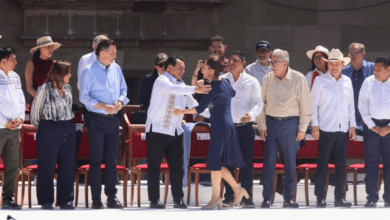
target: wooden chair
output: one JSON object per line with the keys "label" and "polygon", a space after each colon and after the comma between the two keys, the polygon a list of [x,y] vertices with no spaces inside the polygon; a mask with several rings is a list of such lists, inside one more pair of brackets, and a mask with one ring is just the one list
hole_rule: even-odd
{"label": "wooden chair", "polygon": [[[316,172],[317,167],[317,163],[305,163],[307,164],[302,164],[297,166],[296,170],[297,174],[296,176],[300,173],[304,173],[305,184],[304,182],[305,193],[305,197],[306,205],[309,206],[309,177]],[[297,159],[317,159],[319,154],[318,149],[318,141],[314,140],[307,140],[306,139],[304,147],[303,145],[298,152]],[[334,173],[335,171],[335,165],[333,164],[328,164],[328,172],[326,182],[326,193],[327,191],[329,180],[329,173]],[[297,182],[296,180],[295,188],[295,192],[294,201],[296,201],[297,189]]]}
{"label": "wooden chair", "polygon": [[[254,159],[264,159],[265,154],[264,147],[264,142],[257,136],[255,139],[253,147],[253,151]],[[271,200],[271,204],[273,204],[275,196],[277,184],[277,178],[278,174],[283,174],[284,172],[284,165],[282,164],[276,163],[275,166],[275,170],[273,178],[274,179],[273,183],[273,196]],[[261,174],[263,173],[264,165],[264,163],[253,163],[254,173]]]}
{"label": "wooden chair", "polygon": [[[134,186],[136,178],[137,180],[137,202],[139,208],[142,201],[140,201],[141,193],[141,180],[142,174],[147,174],[148,164],[138,164],[136,160],[143,159],[147,159],[147,150],[145,129],[145,125],[133,125],[129,124],[128,127],[129,136],[129,140],[126,144],[128,145],[129,153],[129,159],[131,178],[131,194],[130,205],[133,206],[134,194]],[[168,191],[169,185],[169,166],[165,163],[160,164],[160,172],[165,175],[165,183],[164,198],[163,203],[166,204],[167,200]]]}
{"label": "wooden chair", "polygon": [[[133,125],[132,120],[132,113],[138,111],[142,110],[141,109],[140,105],[126,105],[122,108],[121,113],[121,122],[123,143],[128,145],[129,141],[129,131],[128,127]],[[130,168],[129,165],[129,157],[125,155],[127,155],[129,154],[128,150],[126,152],[126,147],[125,148],[125,153],[124,151],[125,158],[123,163],[124,165],[124,167]],[[129,147],[127,147],[127,149],[129,149]]]}
{"label": "wooden chair", "polygon": [[[349,141],[347,155],[348,159],[364,159],[364,146],[363,141]],[[361,164],[353,164],[348,166],[347,169],[347,174],[349,173],[353,173],[353,186],[354,204],[356,207],[357,203],[357,175],[360,173],[365,173],[365,164],[363,163]],[[380,190],[381,182],[381,176],[383,169],[383,164],[379,164],[378,177],[378,187]]]}
{"label": "wooden chair", "polygon": [[[21,131],[21,142],[19,147],[22,177],[21,205],[22,207],[24,203],[25,183],[25,175],[29,176],[28,177],[28,204],[31,209],[31,194],[32,176],[38,174],[38,165],[33,165],[25,166],[25,160],[37,160],[36,146],[36,142],[34,136],[38,130],[32,125],[27,125],[23,124]],[[55,172],[57,174],[57,168]]]}
{"label": "wooden chair", "polygon": [[[193,129],[191,135],[191,142],[190,159],[206,159],[207,157],[210,141],[209,139],[202,140],[198,138],[198,134],[206,134],[210,135],[211,131],[209,126],[204,124],[197,124]],[[195,205],[198,206],[199,204],[199,174],[211,174],[210,170],[206,170],[206,163],[197,163],[190,167],[188,173],[187,199],[187,206],[190,202],[191,190],[191,176],[193,172],[195,175]],[[220,196],[223,197],[224,186],[223,182],[221,180]],[[236,182],[238,178],[237,174],[237,170],[235,170],[235,176]]]}
{"label": "wooden chair", "polygon": [[[77,168],[76,173],[76,201],[75,205],[77,206],[78,202],[79,180],[79,174],[84,174],[85,176],[84,186],[85,196],[85,207],[88,208],[89,204],[88,205],[88,200],[89,174],[90,166],[91,165],[87,164]],[[87,157],[86,154],[89,150],[89,140],[88,131],[85,126],[84,128],[83,135],[80,146],[78,154],[78,159],[85,159],[89,158],[89,152]],[[123,185],[123,202],[125,207],[127,207],[127,186],[128,174],[128,170],[126,167],[116,164],[117,173],[124,176]],[[101,164],[100,171],[101,175],[105,173],[105,164]]]}
{"label": "wooden chair", "polygon": [[[133,206],[134,196],[134,186],[136,178],[137,180],[137,199],[138,207],[140,207],[141,187],[141,182],[142,174],[147,174],[147,164],[138,164],[138,160],[142,160],[147,158],[147,149],[145,137],[145,125],[141,124],[133,124],[132,117],[132,113],[141,110],[141,107],[138,105],[126,105],[122,110],[122,125],[124,136],[125,149],[125,153],[124,166],[130,170],[131,180],[131,184],[130,205]],[[163,202],[166,204],[168,192],[169,184],[169,169],[167,163],[162,163],[160,167],[161,174],[165,174],[165,183],[164,198]]]}
{"label": "wooden chair", "polygon": [[[207,158],[208,151],[210,143],[210,140],[198,140],[197,136],[201,133],[209,134],[210,136],[211,131],[209,126],[204,124],[199,124],[194,127],[191,134],[191,142],[190,159],[203,159]],[[193,172],[195,175],[195,205],[198,206],[199,202],[198,197],[199,199],[199,174],[208,174],[211,172],[208,170],[206,170],[206,163],[197,163],[190,167],[188,173],[187,199],[187,206],[190,202],[191,190],[191,176]],[[223,192],[221,189],[221,196]]]}

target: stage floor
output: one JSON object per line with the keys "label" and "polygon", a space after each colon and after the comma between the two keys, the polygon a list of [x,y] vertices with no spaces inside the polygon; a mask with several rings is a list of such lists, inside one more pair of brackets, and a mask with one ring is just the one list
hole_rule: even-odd
{"label": "stage floor", "polygon": [[[314,184],[309,186],[309,191],[310,205],[306,207],[304,196],[304,186],[303,181],[298,183],[297,196],[297,201],[300,205],[300,209],[286,209],[282,208],[283,197],[277,193],[275,198],[275,202],[270,209],[261,209],[260,205],[262,201],[262,187],[258,181],[254,181],[254,202],[257,208],[251,209],[243,209],[239,207],[231,208],[224,208],[220,210],[204,211],[199,208],[206,204],[210,198],[211,192],[211,187],[200,186],[199,191],[199,206],[195,206],[194,201],[194,183],[191,187],[191,198],[188,210],[181,210],[173,209],[172,204],[172,197],[169,189],[169,193],[166,209],[162,210],[153,210],[149,209],[149,202],[147,198],[147,190],[146,181],[142,181],[141,188],[141,207],[137,207],[136,201],[136,187],[135,191],[134,205],[130,207],[130,184],[128,187],[128,207],[122,210],[113,210],[109,209],[99,210],[86,209],[84,205],[84,186],[80,186],[80,193],[79,204],[76,210],[68,211],[62,211],[57,208],[49,211],[41,210],[37,204],[35,186],[32,187],[32,207],[30,210],[27,205],[27,191],[25,197],[25,203],[23,209],[19,211],[0,210],[0,220],[5,219],[9,215],[18,220],[42,220],[49,219],[57,220],[64,219],[71,220],[86,219],[96,220],[133,219],[140,219],[145,220],[154,219],[158,220],[169,219],[201,220],[222,218],[223,220],[232,219],[246,220],[251,219],[285,219],[325,219],[329,220],[340,219],[352,219],[356,220],[361,219],[388,219],[390,208],[385,208],[381,197],[383,193],[383,184],[380,193],[380,198],[377,208],[363,208],[366,201],[365,184],[359,184],[357,188],[358,196],[358,206],[353,206],[350,208],[336,208],[333,206],[334,196],[334,187],[330,186],[328,190],[327,203],[328,205],[326,209],[315,208]],[[346,201],[353,202],[353,188],[349,183]],[[117,197],[123,203],[123,189],[122,185],[117,185],[118,191]],[[160,190],[162,199],[164,187],[161,185]],[[187,187],[184,188],[185,198],[185,202],[187,197]],[[106,198],[103,192],[102,197],[103,204]],[[21,190],[19,186],[19,203]],[[89,200],[91,205],[91,198],[89,193]]]}

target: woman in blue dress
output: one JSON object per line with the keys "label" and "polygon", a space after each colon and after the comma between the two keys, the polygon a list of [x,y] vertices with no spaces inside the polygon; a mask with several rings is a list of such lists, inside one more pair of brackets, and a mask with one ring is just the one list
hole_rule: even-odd
{"label": "woman in blue dress", "polygon": [[205,78],[209,80],[212,88],[209,94],[204,95],[198,107],[191,109],[174,109],[173,112],[175,115],[190,114],[195,114],[202,113],[208,106],[210,112],[211,136],[210,145],[206,162],[207,164],[206,169],[211,170],[212,190],[212,197],[209,203],[201,209],[213,209],[218,206],[218,208],[222,208],[222,201],[220,197],[220,186],[222,177],[233,189],[235,193],[233,206],[237,205],[244,197],[249,198],[247,191],[239,186],[229,171],[226,167],[243,167],[244,165],[239,145],[239,141],[231,114],[231,99],[235,96],[235,92],[227,79],[218,79],[223,71],[224,66],[223,62],[218,55],[211,55],[205,62],[202,69]]}

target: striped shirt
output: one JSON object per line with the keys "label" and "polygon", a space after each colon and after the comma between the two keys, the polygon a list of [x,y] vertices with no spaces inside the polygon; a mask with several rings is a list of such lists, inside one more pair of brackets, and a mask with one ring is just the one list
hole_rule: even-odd
{"label": "striped shirt", "polygon": [[38,88],[31,109],[31,118],[30,120],[33,125],[38,128],[39,123],[43,118],[43,120],[64,121],[73,119],[74,115],[72,111],[72,94],[71,87],[68,83],[63,85],[64,98],[60,96],[58,92],[56,87],[53,87],[51,83],[46,83],[39,87]]}

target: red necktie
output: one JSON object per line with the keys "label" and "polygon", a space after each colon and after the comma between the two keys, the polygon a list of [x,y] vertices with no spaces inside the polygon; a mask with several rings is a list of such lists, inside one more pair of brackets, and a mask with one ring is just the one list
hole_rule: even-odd
{"label": "red necktie", "polygon": [[314,81],[317,76],[319,76],[318,72],[316,71],[314,71],[312,77],[311,85],[311,89],[312,89]]}

